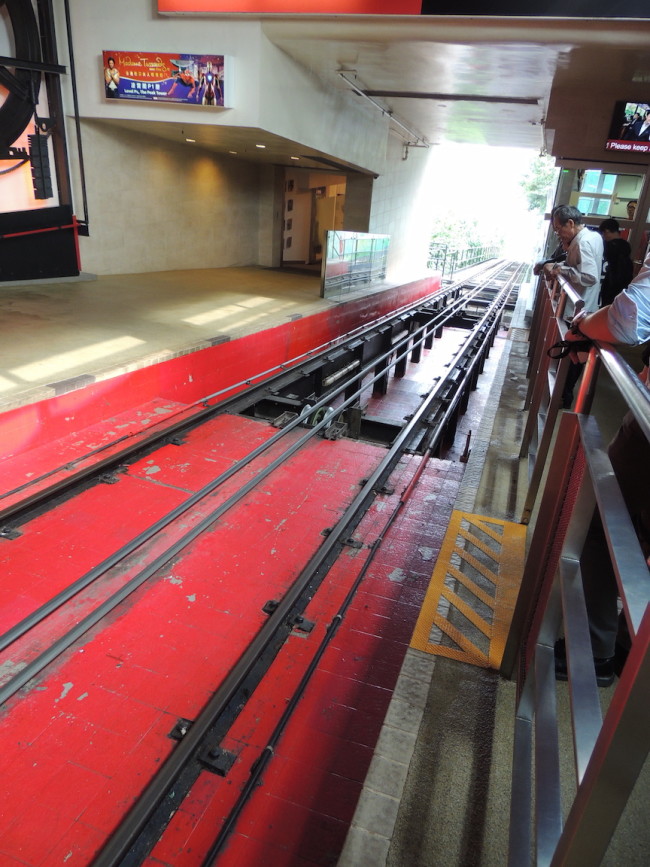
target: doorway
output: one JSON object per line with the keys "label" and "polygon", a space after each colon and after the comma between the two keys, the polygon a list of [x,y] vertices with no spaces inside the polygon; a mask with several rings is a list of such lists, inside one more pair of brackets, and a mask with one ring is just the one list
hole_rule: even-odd
{"label": "doorway", "polygon": [[287,169],[285,173],[282,251],[282,266],[304,269],[319,273],[324,253],[327,230],[342,230],[344,226],[346,176],[340,174],[302,169]]}

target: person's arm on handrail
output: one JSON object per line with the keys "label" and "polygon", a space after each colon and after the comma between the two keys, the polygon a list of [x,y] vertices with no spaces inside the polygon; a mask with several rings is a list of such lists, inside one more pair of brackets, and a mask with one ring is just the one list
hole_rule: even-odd
{"label": "person's arm on handrail", "polygon": [[635,279],[617,295],[612,303],[591,314],[579,313],[572,321],[571,328],[564,337],[568,340],[584,340],[584,338],[611,343],[621,343],[635,345],[650,340],[650,253],[646,259],[643,267]]}

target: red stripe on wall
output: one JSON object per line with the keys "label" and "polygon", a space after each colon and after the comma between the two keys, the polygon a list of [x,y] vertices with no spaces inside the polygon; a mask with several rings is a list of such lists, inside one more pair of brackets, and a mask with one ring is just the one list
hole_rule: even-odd
{"label": "red stripe on wall", "polygon": [[289,13],[298,14],[371,14],[421,15],[421,0],[308,0],[255,0],[158,0],[158,13],[171,14],[209,13],[216,14],[230,12],[238,12],[258,14]]}

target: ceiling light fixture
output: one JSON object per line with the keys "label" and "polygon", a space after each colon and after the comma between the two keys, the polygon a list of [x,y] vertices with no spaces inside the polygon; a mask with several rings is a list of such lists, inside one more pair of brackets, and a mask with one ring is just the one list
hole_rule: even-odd
{"label": "ceiling light fixture", "polygon": [[300,160],[300,157],[298,156],[291,156],[290,159],[295,161]]}
{"label": "ceiling light fixture", "polygon": [[191,138],[185,138],[186,142],[191,143],[195,143],[196,141],[195,139]]}
{"label": "ceiling light fixture", "polygon": [[265,149],[267,145],[259,143],[255,145],[257,149],[258,148],[261,149]]}

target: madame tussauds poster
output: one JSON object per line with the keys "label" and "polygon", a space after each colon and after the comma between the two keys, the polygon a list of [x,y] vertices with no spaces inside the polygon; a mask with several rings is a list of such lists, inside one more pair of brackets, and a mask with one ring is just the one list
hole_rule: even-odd
{"label": "madame tussauds poster", "polygon": [[189,104],[213,107],[224,107],[225,80],[225,59],[223,55],[209,55],[173,54],[146,52],[103,51],[103,58],[105,95],[107,99],[127,99]]}

